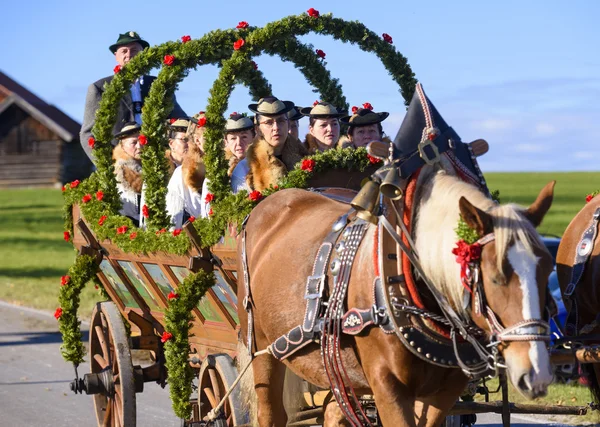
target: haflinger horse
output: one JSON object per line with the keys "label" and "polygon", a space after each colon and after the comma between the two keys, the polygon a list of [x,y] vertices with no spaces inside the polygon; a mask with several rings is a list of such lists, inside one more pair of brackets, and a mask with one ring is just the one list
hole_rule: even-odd
{"label": "haflinger horse", "polygon": [[[597,244],[597,231],[600,218],[600,197],[594,197],[580,210],[567,227],[563,235],[557,252],[556,263],[557,276],[561,289],[566,308],[569,313],[565,327],[566,338],[571,338],[575,341],[581,341],[584,345],[598,344],[600,340],[590,341],[586,339],[600,334],[600,244]],[[595,401],[600,403],[600,364],[582,364],[581,368],[588,378],[591,390]],[[568,289],[571,283],[573,289]]]}
{"label": "haflinger horse", "polygon": [[[513,384],[524,396],[534,398],[545,394],[552,378],[549,356],[544,340],[550,338],[541,318],[545,303],[547,279],[552,269],[552,259],[535,230],[552,204],[554,183],[547,184],[529,208],[496,204],[481,187],[464,181],[445,153],[435,162],[421,166],[416,183],[412,219],[413,250],[419,257],[421,272],[464,322],[486,333],[485,341],[496,341],[491,345],[498,349]],[[255,389],[258,401],[258,423],[261,427],[286,425],[287,418],[282,401],[284,374],[286,367],[305,380],[319,387],[334,389],[334,395],[339,396],[339,384],[332,386],[332,376],[345,376],[344,386],[356,395],[373,394],[382,425],[390,426],[439,426],[464,390],[469,378],[455,365],[449,366],[432,355],[419,355],[412,343],[401,341],[402,332],[372,326],[355,335],[341,335],[339,348],[326,348],[326,352],[344,365],[337,371],[323,359],[323,340],[303,346],[286,358],[265,354],[256,357],[252,363]],[[269,196],[252,211],[238,244],[238,272],[246,272],[238,288],[239,301],[251,296],[239,310],[242,339],[253,347],[252,351],[265,349],[283,336],[289,337],[288,344],[293,345],[300,341],[291,331],[306,320],[309,310],[307,302],[320,296],[306,293],[315,276],[316,256],[324,241],[348,211],[349,205],[306,190],[287,189]],[[400,259],[401,253],[382,253],[382,239],[387,232],[382,225],[383,217],[392,217],[394,210],[387,207],[376,221],[368,222],[356,249],[354,262],[336,272],[335,260],[328,269],[324,294],[328,296],[330,308],[337,291],[331,284],[341,276],[346,277],[347,293],[344,299],[344,307],[366,309],[374,306],[374,283],[380,280],[382,259]],[[457,240],[455,231],[460,217],[482,237],[479,278],[478,302],[465,306],[465,288],[461,276],[461,268],[452,252]],[[324,425],[370,425],[366,419],[344,409],[349,404],[335,401],[325,407]],[[430,312],[440,312],[429,298],[425,303]],[[351,232],[345,237],[344,248],[353,245]],[[343,251],[338,240],[334,252]],[[382,277],[386,287],[392,277]],[[417,287],[424,288],[423,282],[417,278]],[[346,415],[346,422],[340,416],[340,410]],[[383,314],[381,307],[375,307],[378,314]]]}

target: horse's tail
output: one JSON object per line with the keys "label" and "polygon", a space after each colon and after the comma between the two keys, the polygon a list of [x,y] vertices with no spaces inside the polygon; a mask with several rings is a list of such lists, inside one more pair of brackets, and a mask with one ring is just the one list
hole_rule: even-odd
{"label": "horse's tail", "polygon": [[[254,381],[253,368],[251,365],[248,370],[242,378],[239,385],[242,398],[241,406],[248,415],[250,425],[254,426],[258,426],[257,409],[257,396],[254,387]],[[237,356],[236,358],[238,371],[241,371],[251,359],[245,344],[239,339],[237,349]]]}
{"label": "horse's tail", "polygon": [[588,381],[589,387],[591,392],[595,403],[600,403],[600,384],[598,376],[595,367],[594,369],[595,364],[581,364],[581,369]]}

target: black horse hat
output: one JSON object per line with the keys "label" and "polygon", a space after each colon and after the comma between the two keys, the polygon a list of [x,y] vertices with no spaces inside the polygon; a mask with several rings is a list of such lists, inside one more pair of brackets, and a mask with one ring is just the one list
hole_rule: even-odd
{"label": "black horse hat", "polygon": [[418,83],[406,114],[399,130],[393,142],[394,152],[394,158],[398,159],[401,172],[401,176],[408,177],[424,164],[437,161],[436,156],[447,151],[457,166],[466,168],[482,188],[488,193],[486,184],[475,157],[468,144],[462,142],[459,135],[449,126],[426,95],[420,83]]}
{"label": "black horse hat", "polygon": [[[418,150],[418,145],[423,138],[424,132],[428,126],[424,111],[423,105],[417,89],[416,89],[400,128],[393,142],[396,153],[396,157],[404,157]],[[440,134],[443,134],[450,128],[433,104],[421,89],[424,99],[428,106],[434,126],[438,129]]]}

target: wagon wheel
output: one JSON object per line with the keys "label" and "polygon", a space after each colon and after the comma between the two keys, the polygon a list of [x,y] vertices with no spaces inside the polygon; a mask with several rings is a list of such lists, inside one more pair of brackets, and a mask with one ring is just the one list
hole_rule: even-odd
{"label": "wagon wheel", "polygon": [[97,304],[93,310],[90,328],[90,357],[92,374],[99,374],[104,384],[104,392],[93,395],[98,426],[109,427],[134,427],[136,423],[136,406],[134,376],[128,338],[121,315],[114,302],[103,302]]}
{"label": "wagon wheel", "polygon": [[[238,371],[231,357],[225,354],[218,354],[216,355],[209,355],[203,362],[200,370],[198,391],[199,395],[200,419],[204,419],[213,408],[217,406],[231,385],[237,379]],[[242,425],[248,423],[247,415],[243,412],[242,405],[241,394],[239,384],[229,396],[224,405],[221,411],[222,417],[211,424],[216,427],[230,427]]]}

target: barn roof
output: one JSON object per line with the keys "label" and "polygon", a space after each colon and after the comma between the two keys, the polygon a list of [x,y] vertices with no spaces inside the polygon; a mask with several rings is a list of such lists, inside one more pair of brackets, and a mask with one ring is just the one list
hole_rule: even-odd
{"label": "barn roof", "polygon": [[47,103],[1,71],[0,72],[0,92],[4,92],[7,96],[0,104],[0,116],[12,105],[17,105],[37,120],[56,133],[59,137],[65,141],[70,142],[74,140],[78,140],[81,124],[67,115],[55,106]]}

